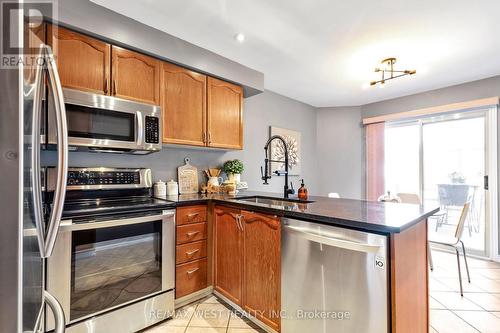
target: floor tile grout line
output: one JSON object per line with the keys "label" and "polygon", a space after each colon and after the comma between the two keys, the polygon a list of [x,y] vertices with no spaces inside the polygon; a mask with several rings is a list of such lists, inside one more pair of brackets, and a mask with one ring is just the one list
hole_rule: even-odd
{"label": "floor tile grout line", "polygon": [[201,302],[197,302],[195,305],[194,311],[193,312],[190,318],[186,327],[186,332],[187,330],[187,328],[190,327],[190,322],[191,324],[192,319],[194,316],[197,310],[198,306],[200,303]]}
{"label": "floor tile grout line", "polygon": [[[466,300],[468,300],[475,304],[481,308],[485,310],[484,311],[490,312],[492,310],[489,310],[479,304],[471,299],[466,297],[466,296],[463,297],[468,299]],[[490,293],[486,293],[489,295],[495,297],[495,296]]]}
{"label": "floor tile grout line", "polygon": [[[454,314],[459,318],[465,322],[469,325],[474,329],[480,333],[481,333],[481,331],[468,321],[464,318],[462,318],[459,314],[454,311],[450,311]],[[459,311],[461,310],[457,310],[455,311]],[[486,312],[485,310],[484,312]]]}
{"label": "floor tile grout line", "polygon": [[431,327],[436,333],[440,333],[439,332],[435,327],[430,324],[429,323],[429,327]]}

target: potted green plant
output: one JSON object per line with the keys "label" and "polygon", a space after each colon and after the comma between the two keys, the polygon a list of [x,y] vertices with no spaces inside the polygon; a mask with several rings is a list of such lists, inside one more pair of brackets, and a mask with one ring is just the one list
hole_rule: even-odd
{"label": "potted green plant", "polygon": [[236,159],[232,160],[229,160],[224,163],[223,168],[224,172],[228,175],[228,180],[235,183],[239,183],[241,179],[241,174],[244,169],[243,161]]}

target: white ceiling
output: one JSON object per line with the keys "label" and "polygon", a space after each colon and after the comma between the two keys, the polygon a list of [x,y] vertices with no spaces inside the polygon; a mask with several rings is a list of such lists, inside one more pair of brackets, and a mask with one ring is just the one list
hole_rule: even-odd
{"label": "white ceiling", "polygon": [[[336,106],[359,105],[479,79],[500,74],[500,0],[421,0],[415,1],[385,0],[168,0],[92,0],[98,4],[262,72],[265,76],[265,88],[315,106]],[[417,69],[417,75],[388,82],[384,89],[362,86],[378,76],[372,71],[381,59],[393,56],[398,58],[397,67],[404,69]],[[233,37],[239,31],[246,35],[245,43],[238,43]]]}

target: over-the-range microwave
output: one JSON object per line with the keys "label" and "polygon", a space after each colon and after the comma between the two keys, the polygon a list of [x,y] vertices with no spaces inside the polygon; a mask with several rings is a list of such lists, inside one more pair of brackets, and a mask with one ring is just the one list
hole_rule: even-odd
{"label": "over-the-range microwave", "polygon": [[[66,112],[68,135],[68,144],[71,150],[81,150],[99,152],[146,154],[161,150],[161,139],[162,127],[161,110],[159,106],[135,102],[114,97],[65,88],[63,92]],[[53,110],[53,102],[49,99],[47,116],[46,139],[49,150],[56,142],[55,114]]]}

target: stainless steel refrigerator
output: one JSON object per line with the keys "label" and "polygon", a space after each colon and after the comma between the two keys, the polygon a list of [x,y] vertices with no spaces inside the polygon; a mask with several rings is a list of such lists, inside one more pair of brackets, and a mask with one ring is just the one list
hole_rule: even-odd
{"label": "stainless steel refrigerator", "polygon": [[[37,66],[25,66],[21,63],[15,65],[3,66],[0,70],[0,257],[0,333],[32,332],[43,330],[44,311],[49,306],[55,318],[57,333],[64,332],[65,322],[63,312],[57,300],[44,290],[44,261],[51,253],[57,235],[65,194],[67,162],[67,136],[64,104],[62,98],[62,91],[50,48],[41,44],[33,35],[30,19],[23,15],[23,6],[18,4],[17,11],[13,11],[8,25],[2,24],[2,47],[6,47],[5,40],[18,47],[19,59],[30,53],[39,61]],[[43,119],[43,106],[47,98],[52,98],[56,106],[56,116],[58,131],[58,183],[53,202],[49,210],[43,208],[43,182],[40,164],[40,150],[43,142],[40,130]],[[51,87],[51,96],[46,96],[45,82]]]}

